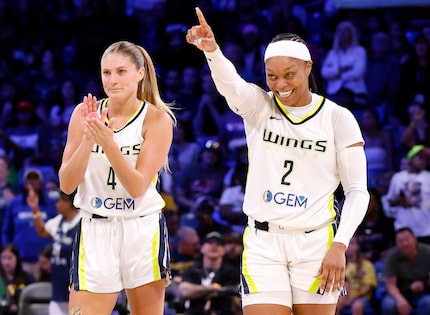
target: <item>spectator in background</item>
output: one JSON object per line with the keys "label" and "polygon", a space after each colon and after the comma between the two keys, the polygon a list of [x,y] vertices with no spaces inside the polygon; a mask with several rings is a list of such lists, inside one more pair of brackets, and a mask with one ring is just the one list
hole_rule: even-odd
{"label": "spectator in background", "polygon": [[[264,82],[264,66],[263,57],[265,46],[263,42],[261,37],[260,30],[255,23],[247,23],[241,26],[238,41],[243,50],[244,73],[243,77],[249,81],[254,83],[261,86]],[[227,47],[225,45],[224,52],[225,51]],[[240,66],[235,64],[236,67]]]}
{"label": "spectator in background", "polygon": [[59,61],[54,53],[53,49],[45,49],[41,54],[37,69],[31,75],[28,79],[30,80],[29,85],[29,97],[38,105],[35,112],[42,121],[47,121],[49,118],[50,108],[54,103],[56,98],[57,92],[60,88],[61,82],[63,81],[62,74],[59,67]]}
{"label": "spectator in background", "polygon": [[430,243],[430,196],[428,192],[430,191],[430,173],[427,169],[430,155],[430,149],[422,145],[416,145],[407,153],[408,164],[408,168],[397,172],[392,176],[387,194],[382,197],[384,209],[387,215],[394,218],[394,226],[396,230],[405,227],[410,227],[415,235],[421,242]]}
{"label": "spectator in background", "polygon": [[138,40],[140,44],[148,49],[148,51],[156,52],[163,49],[163,40],[165,33],[165,28],[167,24],[166,17],[168,12],[167,9],[167,0],[138,0],[128,2],[130,13],[137,24],[138,34]]}
{"label": "spectator in background", "polygon": [[403,23],[398,20],[396,20],[389,24],[389,33],[391,44],[391,48],[394,55],[402,66],[406,61],[410,52],[410,48],[406,36],[406,31]]}
{"label": "spectator in background", "polygon": [[394,112],[397,105],[400,89],[400,63],[393,53],[389,36],[386,32],[379,31],[371,35],[370,48],[370,53],[367,60],[365,78],[366,86],[368,91],[369,107],[377,109],[381,122],[386,121],[388,115],[393,115],[398,114]]}
{"label": "spectator in background", "polygon": [[79,103],[80,97],[77,85],[74,81],[70,79],[65,79],[62,83],[59,90],[56,104],[53,105],[50,110],[49,117],[50,124],[53,128],[59,132],[61,137],[64,137],[64,133],[67,131],[67,127],[72,113],[78,103]]}
{"label": "spectator in background", "polygon": [[225,252],[224,259],[229,263],[236,267],[238,275],[240,274],[241,262],[241,256],[243,249],[242,233],[232,232],[226,232],[223,236]]}
{"label": "spectator in background", "polygon": [[177,209],[164,208],[162,212],[163,212],[164,216],[165,216],[169,239],[169,249],[171,250],[177,246],[178,239],[178,235],[177,234],[180,227],[180,221]]}
{"label": "spectator in background", "polygon": [[346,285],[348,292],[348,294],[339,298],[336,310],[336,315],[346,314],[343,312],[349,309],[352,315],[376,314],[371,305],[374,290],[376,286],[377,282],[375,270],[373,263],[369,260],[363,257],[358,239],[356,236],[352,237],[346,252]]}
{"label": "spectator in background", "polygon": [[176,237],[176,246],[171,247],[171,262],[170,266],[171,268],[172,282],[166,289],[166,299],[176,312],[183,313],[184,309],[184,299],[181,298],[178,288],[185,270],[193,265],[198,260],[200,251],[200,239],[195,228],[188,226],[181,226],[178,231]]}
{"label": "spectator in background", "polygon": [[164,74],[163,87],[162,94],[167,103],[173,103],[174,101],[176,107],[181,107],[181,104],[177,104],[177,99],[179,95],[179,91],[182,84],[181,70],[174,68],[167,68],[169,69],[165,69]]}
{"label": "spectator in background", "polygon": [[39,282],[51,282],[52,278],[52,264],[51,266],[52,248],[53,250],[52,244],[47,244],[42,250],[39,255],[39,276],[36,280]]}
{"label": "spectator in background", "polygon": [[225,250],[222,235],[217,232],[211,232],[204,236],[201,248],[201,259],[192,266],[186,269],[183,275],[183,279],[179,285],[179,291],[182,297],[187,300],[186,304],[186,315],[200,315],[207,314],[228,315],[232,314],[230,310],[232,306],[233,301],[232,297],[237,295],[237,289],[239,285],[239,274],[235,272],[235,267],[224,260]]}
{"label": "spectator in background", "polygon": [[13,116],[13,111],[19,100],[19,88],[17,83],[13,77],[5,77],[0,82],[0,129],[4,129],[7,125],[9,121]]}
{"label": "spectator in background", "polygon": [[327,81],[327,85],[325,89],[328,97],[332,99],[336,102],[338,93],[342,87],[347,88],[354,92],[355,98],[363,102],[367,97],[367,89],[365,79],[367,60],[367,53],[365,49],[359,42],[358,32],[353,24],[348,21],[342,21],[337,25],[332,44],[332,46],[324,60],[321,69],[321,76]]}
{"label": "spectator in background", "polygon": [[23,163],[24,157],[23,153],[20,147],[13,141],[9,137],[4,131],[0,129],[0,156],[10,159],[8,165],[11,172],[9,173],[8,178],[12,183],[18,182],[17,178],[17,174],[22,167]]}
{"label": "spectator in background", "polygon": [[179,104],[179,108],[176,113],[178,119],[188,123],[191,122],[197,110],[197,106],[199,102],[201,94],[200,72],[200,68],[197,66],[185,66],[182,70],[181,77],[182,75],[182,84],[179,91],[177,102]]}
{"label": "spectator in background", "polygon": [[0,156],[0,230],[3,226],[4,218],[6,211],[8,205],[18,191],[16,185],[11,184],[10,179],[9,181],[9,176],[11,172],[8,159],[4,156]]}
{"label": "spectator in background", "polygon": [[43,158],[48,157],[47,154],[50,144],[50,136],[48,127],[38,119],[35,113],[35,109],[34,104],[26,100],[21,100],[16,107],[16,117],[10,121],[9,125],[5,129],[5,134],[18,146],[19,146],[26,161],[39,160],[43,160]]}
{"label": "spectator in background", "polygon": [[40,238],[35,231],[33,221],[32,208],[38,209],[42,217],[46,220],[55,216],[56,212],[54,203],[46,194],[43,189],[43,178],[41,172],[36,169],[31,168],[24,171],[23,182],[23,192],[15,196],[10,202],[7,208],[2,231],[2,238],[3,244],[13,243],[17,246],[23,263],[24,270],[33,274],[36,279],[38,278],[39,264],[38,262],[39,254],[44,247],[52,241]]}
{"label": "spectator in background", "polygon": [[171,248],[171,273],[174,281],[179,282],[182,280],[182,277],[184,270],[194,264],[199,255],[200,239],[198,235],[196,230],[192,227],[188,226],[181,226],[177,233],[177,242],[176,246]]}
{"label": "spectator in background", "polygon": [[255,82],[255,77],[246,69],[245,58],[245,51],[243,47],[236,41],[229,41],[225,43],[224,53],[227,58],[235,65],[239,74],[244,77],[248,80]]}
{"label": "spectator in background", "polygon": [[412,102],[408,105],[407,110],[403,115],[409,118],[406,126],[404,129],[400,139],[400,142],[404,149],[409,150],[415,145],[422,144],[430,146],[430,130],[429,123],[427,115],[428,115],[426,108],[424,95],[420,94],[417,94]]}
{"label": "spectator in background", "polygon": [[193,132],[197,142],[200,145],[204,144],[208,139],[220,139],[221,132],[224,128],[224,121],[222,120],[222,116],[226,111],[228,107],[227,106],[224,98],[218,92],[209,72],[204,68],[201,78],[202,94],[198,104],[197,110],[195,115],[193,118]]}
{"label": "spectator in background", "polygon": [[383,298],[381,302],[381,315],[405,315],[409,314],[422,315],[426,315],[430,314],[430,281],[429,277],[430,271],[430,245],[419,243],[412,230],[408,227],[404,227],[396,231],[396,246],[390,250],[385,258],[384,267],[384,277],[387,293]]}
{"label": "spectator in background", "polygon": [[226,166],[224,164],[222,152],[220,143],[216,141],[208,140],[200,152],[199,161],[195,164],[190,166],[186,169],[176,178],[177,180],[175,194],[175,199],[178,205],[180,215],[188,212],[196,207],[198,198],[201,197],[208,197],[218,199],[221,195],[223,187],[223,179],[227,170]]}
{"label": "spectator in background", "polygon": [[217,205],[217,200],[209,198],[201,198],[198,202],[194,210],[196,221],[196,229],[200,239],[204,239],[205,235],[213,231],[220,232],[218,233],[223,234],[231,232],[231,226],[222,223],[215,219],[215,212]]}
{"label": "spectator in background", "polygon": [[69,290],[70,280],[69,271],[71,266],[72,246],[73,240],[77,231],[80,219],[79,210],[73,205],[74,193],[70,195],[60,192],[60,196],[56,202],[57,216],[46,221],[42,218],[42,214],[38,208],[33,206],[31,209],[33,214],[34,226],[38,235],[43,238],[53,238],[51,261],[52,287],[53,296],[49,306],[49,315],[68,315],[68,309]]}
{"label": "spectator in background", "polygon": [[248,152],[245,138],[231,143],[236,155],[234,160],[234,164],[229,169],[224,178],[224,187],[219,202],[218,210],[220,218],[230,226],[234,232],[242,233],[247,223],[247,216],[243,213],[242,208],[244,200],[244,194],[245,190],[246,178],[248,171]]}
{"label": "spectator in background", "polygon": [[401,104],[409,104],[414,98],[416,94],[423,94],[426,100],[430,100],[430,94],[429,90],[430,82],[430,45],[425,36],[421,33],[415,37],[413,41],[413,49],[409,57],[401,67],[400,85],[401,89],[400,98]]}
{"label": "spectator in background", "polygon": [[6,305],[4,310],[3,308],[3,315],[17,315],[20,296],[23,289],[28,285],[35,282],[35,278],[34,275],[24,270],[22,264],[22,260],[17,247],[13,244],[6,244],[2,249],[0,255],[0,275],[6,287]]}

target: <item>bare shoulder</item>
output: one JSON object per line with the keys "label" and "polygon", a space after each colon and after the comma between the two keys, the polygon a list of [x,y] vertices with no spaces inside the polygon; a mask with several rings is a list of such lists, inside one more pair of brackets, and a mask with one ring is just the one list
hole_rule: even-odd
{"label": "bare shoulder", "polygon": [[161,109],[156,107],[152,104],[148,103],[148,109],[147,116],[145,119],[145,123],[149,124],[154,123],[167,123],[172,124],[173,121],[171,116],[165,111]]}

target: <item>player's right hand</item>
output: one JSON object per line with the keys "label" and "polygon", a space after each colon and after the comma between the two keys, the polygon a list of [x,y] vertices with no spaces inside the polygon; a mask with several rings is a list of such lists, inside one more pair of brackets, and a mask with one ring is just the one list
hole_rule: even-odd
{"label": "player's right hand", "polygon": [[189,44],[193,44],[201,50],[208,52],[212,52],[216,50],[218,46],[217,45],[214,35],[203,14],[201,10],[197,6],[196,13],[199,21],[199,25],[192,26],[187,32],[186,36],[186,40]]}

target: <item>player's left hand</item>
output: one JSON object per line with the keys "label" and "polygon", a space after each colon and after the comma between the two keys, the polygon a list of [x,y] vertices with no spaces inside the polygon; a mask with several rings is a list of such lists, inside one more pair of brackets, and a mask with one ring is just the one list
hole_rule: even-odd
{"label": "player's left hand", "polygon": [[321,277],[320,291],[321,293],[330,292],[334,292],[343,288],[345,284],[345,278],[346,258],[345,254],[346,248],[345,244],[334,242],[328,251],[322,263],[318,273],[316,277]]}

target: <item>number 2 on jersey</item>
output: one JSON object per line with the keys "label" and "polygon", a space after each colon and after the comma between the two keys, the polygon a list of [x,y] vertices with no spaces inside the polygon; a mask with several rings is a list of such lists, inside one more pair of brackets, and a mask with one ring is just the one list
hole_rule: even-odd
{"label": "number 2 on jersey", "polygon": [[109,186],[111,186],[112,190],[115,190],[115,186],[117,185],[116,181],[115,172],[111,166],[109,169],[109,171],[108,178],[106,184]]}
{"label": "number 2 on jersey", "polygon": [[292,184],[288,181],[287,180],[287,176],[292,172],[293,168],[293,161],[289,160],[285,160],[284,163],[284,167],[286,170],[283,176],[282,175],[281,184],[284,185],[289,185]]}

